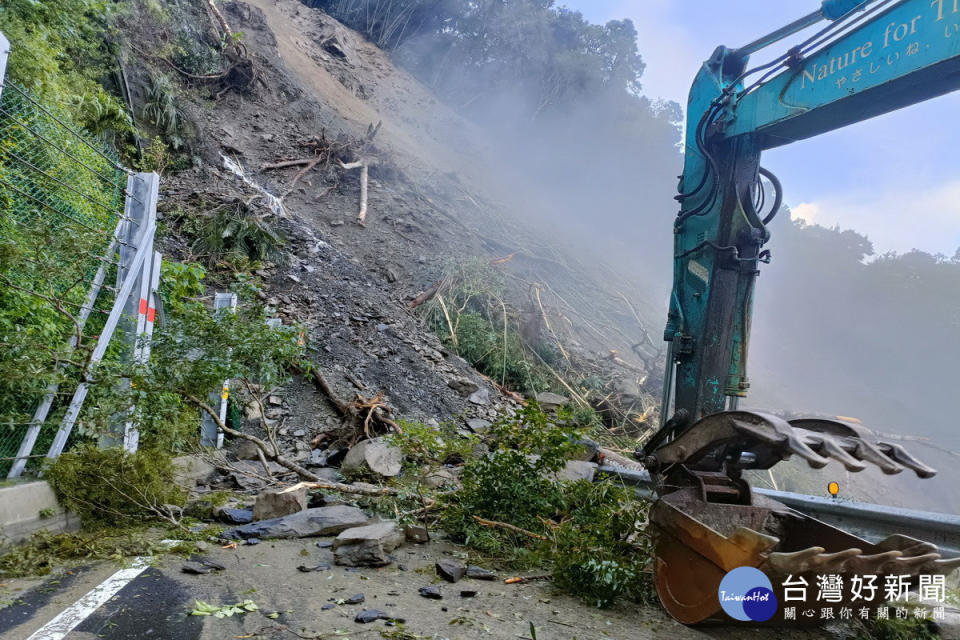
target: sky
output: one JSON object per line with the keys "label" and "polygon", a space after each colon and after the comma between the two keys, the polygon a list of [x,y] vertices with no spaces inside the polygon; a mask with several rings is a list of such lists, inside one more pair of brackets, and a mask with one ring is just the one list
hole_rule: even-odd
{"label": "sky", "polygon": [[[877,252],[921,250],[953,256],[960,247],[960,164],[956,160],[960,142],[960,91],[801,142],[765,152],[763,164],[779,176],[785,188],[785,200],[795,216],[820,225],[854,229],[869,236]],[[820,0],[691,0],[561,0],[557,3],[579,11],[592,22],[602,23],[612,19],[631,18],[638,32],[638,46],[647,66],[641,81],[646,96],[673,100],[685,107],[690,84],[701,65],[717,45],[741,46],[819,8]],[[777,54],[787,48],[774,45]]]}

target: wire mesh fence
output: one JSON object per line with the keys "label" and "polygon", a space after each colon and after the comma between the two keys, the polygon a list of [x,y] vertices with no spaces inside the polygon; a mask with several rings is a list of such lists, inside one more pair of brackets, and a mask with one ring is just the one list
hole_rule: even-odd
{"label": "wire mesh fence", "polygon": [[67,115],[9,81],[0,82],[0,473],[7,474],[38,409],[46,397],[51,403],[51,410],[31,454],[41,456],[56,431],[56,418],[64,412],[70,397],[85,368],[85,360],[111,305],[115,289],[107,285],[94,302],[89,294],[95,280],[116,282],[116,247],[124,242],[116,233],[124,216],[127,174],[107,147],[80,132]]}

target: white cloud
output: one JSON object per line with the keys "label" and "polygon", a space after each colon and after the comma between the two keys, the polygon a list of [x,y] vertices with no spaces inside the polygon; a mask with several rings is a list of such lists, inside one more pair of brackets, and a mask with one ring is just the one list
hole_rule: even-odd
{"label": "white cloud", "polygon": [[838,225],[842,228],[852,228],[868,235],[878,253],[889,251],[905,252],[915,248],[932,253],[942,253],[952,257],[960,244],[960,180],[954,180],[941,185],[924,188],[906,186],[858,192],[848,195],[830,197],[812,202],[805,202],[792,207],[792,217],[825,226]]}

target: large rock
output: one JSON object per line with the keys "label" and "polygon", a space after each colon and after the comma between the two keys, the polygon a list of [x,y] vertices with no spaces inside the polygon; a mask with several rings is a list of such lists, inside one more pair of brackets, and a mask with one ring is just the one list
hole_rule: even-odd
{"label": "large rock", "polygon": [[278,518],[256,522],[222,533],[224,538],[241,539],[255,538],[262,539],[276,539],[320,536],[337,534],[347,529],[367,524],[370,520],[359,508],[344,505],[313,508]]}
{"label": "large rock", "polygon": [[369,471],[384,477],[393,477],[399,475],[402,465],[403,455],[401,450],[386,443],[382,437],[362,441],[349,450],[341,464],[341,471],[345,473],[364,473]]}
{"label": "large rock", "polygon": [[191,489],[198,485],[207,484],[216,472],[216,468],[211,464],[202,459],[199,456],[191,455],[174,458],[172,462],[174,469],[174,480],[179,485]]}
{"label": "large rock", "polygon": [[344,566],[365,566],[378,567],[387,565],[392,561],[388,554],[405,540],[405,536],[394,521],[384,521],[365,526],[348,529],[340,533],[334,541],[333,546],[335,563]]}
{"label": "large rock", "polygon": [[550,392],[543,392],[536,394],[535,398],[537,402],[544,411],[551,411],[568,404],[569,399],[562,395]]}
{"label": "large rock", "polygon": [[256,498],[253,510],[253,519],[257,521],[272,519],[306,510],[308,500],[306,487],[299,487],[294,490],[266,490],[260,493]]}

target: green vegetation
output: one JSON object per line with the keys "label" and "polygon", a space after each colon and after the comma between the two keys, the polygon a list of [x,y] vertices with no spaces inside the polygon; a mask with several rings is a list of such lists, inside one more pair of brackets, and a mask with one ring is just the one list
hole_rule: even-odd
{"label": "green vegetation", "polygon": [[107,529],[77,533],[51,534],[45,531],[37,532],[26,542],[0,556],[0,578],[11,578],[46,575],[58,564],[73,560],[117,560],[134,555],[146,555],[162,551],[162,546],[138,529],[128,529],[123,530]]}
{"label": "green vegetation", "polygon": [[107,526],[159,518],[175,521],[178,508],[184,504],[186,495],[174,481],[174,471],[169,452],[142,448],[133,454],[118,447],[102,448],[89,443],[62,454],[49,468],[48,477],[61,505],[79,516],[86,527]]}
{"label": "green vegetation", "polygon": [[[455,541],[462,542],[485,555],[502,558],[507,562],[521,565],[543,563],[553,566],[555,585],[579,596],[592,606],[607,607],[622,597],[648,602],[653,596],[648,564],[653,553],[643,529],[648,505],[628,489],[610,482],[557,482],[555,475],[578,449],[577,441],[584,435],[580,428],[554,423],[535,405],[528,406],[513,417],[496,422],[489,430],[490,454],[468,458],[461,474],[462,487],[458,492],[440,494],[439,524]],[[425,451],[442,455],[449,448],[432,446]]]}
{"label": "green vegetation", "polygon": [[548,369],[549,364],[557,361],[556,349],[536,336],[530,336],[530,340],[524,339],[520,315],[504,302],[505,293],[501,275],[478,259],[453,265],[447,270],[442,285],[433,299],[421,308],[429,328],[436,332],[444,344],[466,360],[479,371],[508,388],[531,393],[552,389],[558,384]]}
{"label": "green vegetation", "polygon": [[[871,620],[864,622],[859,622],[859,628],[854,640],[937,640],[941,637],[936,630],[936,626],[930,621],[911,618],[905,619],[892,618],[885,620]],[[894,614],[891,609],[890,614]]]}

